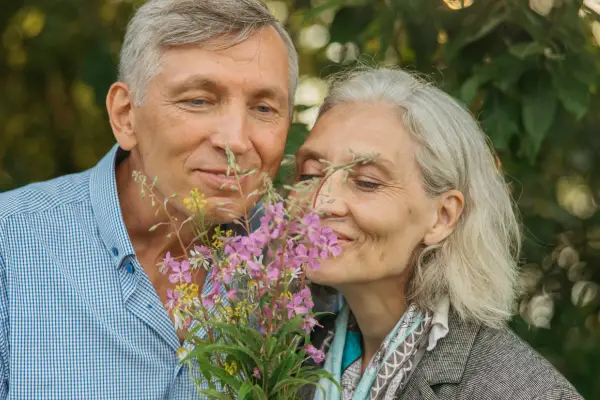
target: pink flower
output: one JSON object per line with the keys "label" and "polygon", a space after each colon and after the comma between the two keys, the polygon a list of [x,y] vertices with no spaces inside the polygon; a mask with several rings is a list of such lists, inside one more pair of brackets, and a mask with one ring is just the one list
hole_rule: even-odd
{"label": "pink flower", "polygon": [[253,376],[259,379],[262,377],[260,370],[256,367],[255,367],[253,371]]}
{"label": "pink flower", "polygon": [[237,299],[238,291],[233,289],[229,290],[228,289],[226,296],[230,301],[234,301]]}
{"label": "pink flower", "polygon": [[169,270],[175,266],[179,267],[179,262],[178,262],[173,258],[171,257],[171,253],[167,252],[162,262],[159,266],[159,270],[162,274],[166,274]]}
{"label": "pink flower", "polygon": [[211,296],[206,296],[202,298],[202,303],[204,307],[209,308],[213,307],[215,305],[215,301],[213,297]]}
{"label": "pink flower", "polygon": [[310,268],[314,270],[318,269],[320,266],[319,256],[318,249],[314,247],[308,248],[302,244],[299,244],[295,250],[295,257],[299,265],[300,264],[306,264]]}
{"label": "pink flower", "polygon": [[247,261],[247,265],[248,275],[254,280],[261,280],[261,279],[264,274],[263,273],[263,269],[262,265],[257,263],[253,261]]}
{"label": "pink flower", "polygon": [[286,220],[284,207],[283,203],[266,205],[265,214],[260,220],[261,226],[259,231],[263,233],[268,239],[277,239],[284,233],[286,225]]}
{"label": "pink flower", "polygon": [[277,280],[280,275],[280,273],[279,269],[272,267],[268,267],[267,270],[267,279],[272,280]]}
{"label": "pink flower", "polygon": [[310,309],[315,305],[312,301],[310,291],[307,287],[298,293],[293,294],[291,301],[287,304],[288,314],[288,319],[290,319],[295,315],[301,315],[309,313]]}
{"label": "pink flower", "polygon": [[198,245],[194,245],[194,251],[197,253],[202,255],[206,258],[212,259],[212,255],[210,251],[207,247],[203,245],[199,246]]}
{"label": "pink flower", "polygon": [[167,299],[166,306],[169,311],[175,309],[179,308],[181,305],[181,297],[182,297],[181,293],[168,289],[167,292]]}
{"label": "pink flower", "polygon": [[304,347],[304,349],[309,357],[313,359],[315,363],[319,364],[324,361],[325,356],[323,352],[314,346],[310,344]]}
{"label": "pink flower", "polygon": [[308,315],[304,317],[301,328],[307,332],[305,333],[310,333],[312,329],[316,326],[322,327],[322,325],[320,325],[316,319],[311,316]]}
{"label": "pink flower", "polygon": [[190,264],[188,260],[183,260],[180,265],[179,263],[172,265],[172,269],[173,273],[169,277],[170,283],[180,283],[178,282],[186,283],[190,283],[192,279],[190,271]]}
{"label": "pink flower", "polygon": [[213,287],[211,291],[205,295],[202,299],[202,303],[205,307],[210,308],[214,306],[217,299],[219,295],[220,289],[220,283],[217,281],[213,281]]}

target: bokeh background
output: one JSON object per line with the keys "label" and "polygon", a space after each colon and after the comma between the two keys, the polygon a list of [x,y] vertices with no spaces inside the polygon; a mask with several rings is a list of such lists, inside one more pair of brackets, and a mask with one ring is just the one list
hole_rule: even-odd
{"label": "bokeh background", "polygon": [[[298,104],[286,152],[293,153],[314,121],[318,105],[326,94],[326,76],[360,63],[395,65],[419,72],[465,103],[476,115],[495,146],[519,206],[525,226],[523,278],[527,291],[516,305],[512,325],[516,332],[550,360],[588,399],[600,399],[600,213],[597,206],[600,195],[600,16],[599,0],[290,0],[266,2],[275,15],[286,24],[298,46],[301,63],[301,79],[296,98]],[[141,1],[113,0],[15,0],[2,2],[0,18],[0,192],[94,166],[114,142],[103,105],[106,92],[116,76],[118,54],[126,23]]]}

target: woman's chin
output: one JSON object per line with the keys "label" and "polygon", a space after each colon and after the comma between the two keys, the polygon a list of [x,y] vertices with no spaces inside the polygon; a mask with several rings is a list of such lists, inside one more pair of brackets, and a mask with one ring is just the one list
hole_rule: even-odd
{"label": "woman's chin", "polygon": [[317,270],[313,270],[307,271],[307,278],[312,282],[319,285],[328,286],[334,286],[340,283],[340,279],[339,275],[334,272],[331,268],[325,268],[322,266]]}

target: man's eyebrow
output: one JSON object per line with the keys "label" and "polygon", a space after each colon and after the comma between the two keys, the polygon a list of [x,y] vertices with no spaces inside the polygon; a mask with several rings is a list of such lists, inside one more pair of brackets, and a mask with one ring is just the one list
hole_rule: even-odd
{"label": "man's eyebrow", "polygon": [[284,92],[284,91],[277,87],[267,87],[263,88],[260,88],[252,92],[252,96],[256,99],[271,99],[278,102],[282,104],[287,104],[288,100],[288,96]]}
{"label": "man's eyebrow", "polygon": [[176,82],[172,84],[168,91],[169,95],[174,95],[182,93],[190,89],[202,89],[207,90],[213,92],[225,92],[228,90],[224,86],[209,78],[201,76],[196,75],[192,75],[182,80]]}

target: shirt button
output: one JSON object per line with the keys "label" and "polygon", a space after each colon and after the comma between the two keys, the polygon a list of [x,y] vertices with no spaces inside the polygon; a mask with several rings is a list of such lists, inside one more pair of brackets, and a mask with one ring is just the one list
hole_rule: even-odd
{"label": "shirt button", "polygon": [[111,250],[114,256],[118,256],[119,252],[117,248],[115,247],[114,246]]}
{"label": "shirt button", "polygon": [[125,269],[128,271],[126,272],[132,273],[134,272],[134,268],[132,264],[133,263],[128,263],[126,264],[125,265]]}

